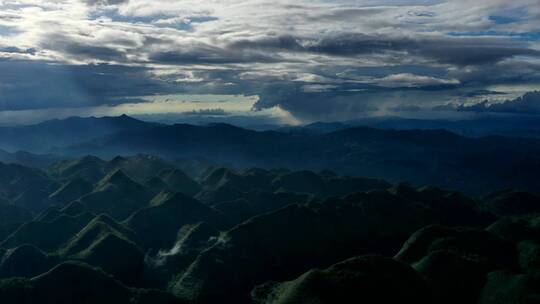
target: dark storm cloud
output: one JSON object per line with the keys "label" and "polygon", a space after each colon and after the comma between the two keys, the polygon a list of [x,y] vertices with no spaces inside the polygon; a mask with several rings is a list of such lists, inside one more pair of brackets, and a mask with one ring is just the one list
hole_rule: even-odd
{"label": "dark storm cloud", "polygon": [[361,34],[347,34],[321,38],[306,38],[290,36],[282,36],[252,40],[243,39],[230,44],[232,49],[282,50],[293,52],[300,52],[317,53],[338,56],[350,56],[399,52],[405,52],[410,55],[437,61],[437,62],[463,66],[470,65],[492,64],[519,55],[540,56],[540,51],[528,48],[526,43],[504,38],[471,37],[449,37],[445,36],[435,37],[427,37],[419,36],[415,38],[410,38],[405,36],[397,37],[374,36]]}
{"label": "dark storm cloud", "polygon": [[231,48],[244,48],[316,53],[353,58],[358,55],[378,54],[404,51],[409,55],[458,67],[449,70],[445,68],[421,64],[350,68],[342,72],[327,73],[332,69],[311,72],[323,76],[333,89],[329,90],[306,92],[304,83],[277,82],[271,89],[264,88],[256,93],[262,97],[256,106],[263,108],[279,105],[290,111],[299,118],[312,119],[331,117],[337,119],[357,115],[364,115],[385,108],[392,111],[409,112],[419,111],[422,107],[416,105],[424,103],[428,108],[435,103],[455,98],[457,93],[461,94],[460,98],[465,100],[483,95],[497,95],[505,93],[479,89],[487,85],[505,84],[540,83],[540,66],[531,62],[513,60],[514,56],[522,55],[539,56],[539,51],[528,48],[524,42],[500,38],[466,38],[446,37],[415,39],[391,39],[375,38],[364,35],[349,35],[345,37],[339,37],[317,40],[304,40],[290,36],[277,37],[270,39],[237,41]]}
{"label": "dark storm cloud", "polygon": [[147,95],[164,92],[173,92],[172,88],[161,82],[154,80],[148,76],[147,69],[112,65],[71,65],[52,63],[24,61],[2,60],[0,64],[0,90],[2,94],[0,101],[0,110],[42,109],[46,108],[92,106],[108,104],[115,104],[134,101],[131,97]]}
{"label": "dark storm cloud", "polygon": [[266,52],[245,49],[239,50],[230,50],[214,46],[199,44],[189,46],[189,49],[161,52],[157,52],[150,55],[149,59],[155,62],[171,64],[222,64],[245,63],[263,63],[280,62],[284,60],[278,56],[278,55]]}
{"label": "dark storm cloud", "polygon": [[260,98],[256,105],[256,109],[260,109],[269,108],[278,105],[282,108],[290,112],[296,117],[302,120],[310,121],[315,120],[335,120],[343,118],[351,119],[352,117],[361,113],[367,114],[378,110],[377,104],[373,102],[373,95],[367,92],[351,91],[338,91],[334,90],[324,91],[306,91],[304,87],[299,85],[282,83],[283,84],[274,84],[260,89],[259,94]]}
{"label": "dark storm cloud", "polygon": [[[526,85],[527,90],[540,83],[540,38],[536,33],[538,22],[533,0],[519,0],[517,13],[510,23],[496,16],[506,17],[515,4],[509,6],[501,1],[355,1],[351,0],[289,1],[256,0],[252,1],[89,0],[53,1],[37,0],[22,4],[0,4],[0,57],[12,59],[0,62],[0,110],[82,106],[131,102],[135,96],[158,94],[222,94],[260,96],[255,108],[264,109],[278,106],[293,113],[296,117],[310,119],[340,119],[388,109],[396,111],[414,111],[416,106],[427,108],[454,101],[462,102],[498,96],[487,91],[506,86]],[[32,62],[14,61],[31,58]]]}
{"label": "dark storm cloud", "polygon": [[[441,42],[433,41],[432,44],[422,48],[408,50],[410,53],[433,58],[439,62],[453,64],[461,66],[476,65],[493,64],[512,57],[521,55],[532,56],[540,56],[540,51],[517,46],[518,47],[511,46],[506,43],[501,43],[486,41],[484,45],[482,41],[474,42],[470,40],[468,41],[453,41]],[[436,46],[440,43],[448,43],[444,46]]]}
{"label": "dark storm cloud", "polygon": [[0,52],[6,53],[19,54],[28,54],[32,55],[36,53],[36,50],[33,48],[21,49],[21,48],[10,46],[12,47],[0,47]]}
{"label": "dark storm cloud", "polygon": [[129,0],[82,0],[82,2],[88,5],[93,6],[101,6],[118,5],[123,3],[127,3]]}
{"label": "dark storm cloud", "polygon": [[507,93],[482,89],[480,90],[475,90],[467,92],[461,94],[461,96],[466,97],[473,97],[484,96],[495,95],[493,96],[500,95],[504,95]]}
{"label": "dark storm cloud", "polygon": [[533,92],[529,92],[518,98],[511,100],[507,100],[501,103],[490,103],[486,100],[480,103],[472,105],[461,105],[454,108],[458,111],[467,112],[478,112],[485,113],[483,112],[501,113],[524,114],[540,114],[540,91],[535,91]]}
{"label": "dark storm cloud", "polygon": [[88,45],[77,43],[72,43],[62,46],[61,50],[66,54],[76,57],[90,58],[105,61],[121,61],[125,58],[124,54],[116,49],[107,47],[96,46]]}
{"label": "dark storm cloud", "polygon": [[97,45],[93,45],[58,35],[50,35],[41,44],[42,48],[60,52],[65,56],[69,58],[98,60],[103,61],[112,61],[119,62],[125,60],[125,54],[117,48]]}
{"label": "dark storm cloud", "polygon": [[456,69],[450,72],[449,76],[459,79],[462,85],[467,86],[487,85],[498,84],[531,84],[540,83],[540,64],[532,62],[528,62],[512,60],[495,64],[477,66],[466,70],[460,69]]}

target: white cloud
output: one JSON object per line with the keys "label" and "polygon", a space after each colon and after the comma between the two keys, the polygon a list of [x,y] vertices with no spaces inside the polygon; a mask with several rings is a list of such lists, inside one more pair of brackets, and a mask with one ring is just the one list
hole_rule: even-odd
{"label": "white cloud", "polygon": [[384,87],[388,87],[392,88],[397,87],[422,87],[427,86],[450,85],[458,85],[460,82],[456,79],[442,79],[428,76],[418,75],[407,73],[402,73],[396,74],[389,75],[385,77],[373,80],[373,83]]}
{"label": "white cloud", "polygon": [[[90,65],[111,64],[147,69],[137,77],[149,77],[141,85],[155,80],[167,84],[167,91],[206,93],[263,95],[273,93],[268,87],[277,87],[293,100],[296,93],[339,91],[349,92],[367,90],[374,86],[379,89],[417,88],[446,85],[464,86],[499,85],[514,81],[540,82],[539,39],[529,35],[540,28],[540,10],[537,0],[424,1],[370,0],[207,0],[0,0],[0,58],[46,62],[57,65]],[[287,108],[282,99],[273,98],[273,103],[265,106]],[[104,94],[121,100],[122,90]],[[493,16],[505,16],[509,22],[496,22]],[[339,106],[358,108],[354,102],[349,106],[340,98]],[[28,107],[47,107],[42,103],[29,102]],[[0,102],[0,111],[13,101]],[[300,106],[295,106],[293,111],[302,111]],[[94,101],[105,103],[111,100]]]}

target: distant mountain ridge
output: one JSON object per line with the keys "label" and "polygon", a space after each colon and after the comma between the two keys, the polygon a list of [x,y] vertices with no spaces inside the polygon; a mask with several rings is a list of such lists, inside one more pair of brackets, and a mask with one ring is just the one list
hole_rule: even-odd
{"label": "distant mountain ridge", "polygon": [[[181,160],[186,168],[199,164],[213,164],[236,168],[259,167],[271,169],[285,167],[297,170],[317,170],[332,169],[342,174],[378,178],[394,182],[407,181],[417,185],[432,185],[474,193],[487,192],[502,188],[511,187],[532,191],[540,190],[540,178],[532,173],[540,169],[540,139],[519,137],[506,137],[495,135],[484,137],[463,136],[444,128],[439,129],[428,121],[391,119],[383,120],[365,120],[371,124],[385,126],[381,129],[363,126],[350,126],[354,122],[338,123],[316,123],[296,129],[284,129],[269,131],[256,131],[222,123],[203,125],[176,124],[164,125],[144,122],[125,115],[118,117],[90,118],[73,118],[46,122],[39,125],[9,129],[0,128],[0,135],[10,135],[1,144],[27,148],[32,152],[50,152],[60,158],[78,158],[84,155],[95,155],[107,159],[120,155],[151,154],[173,162]],[[48,162],[47,156],[28,154],[17,159],[17,163],[27,165]],[[90,167],[97,172],[85,172],[86,176],[92,179],[100,178],[105,168]],[[427,124],[420,129],[409,129],[406,125],[413,126]],[[14,159],[10,154],[0,153],[0,157]],[[524,124],[534,127],[535,119]],[[137,172],[125,172],[132,176],[141,174]],[[157,180],[147,181],[159,184],[164,181]],[[140,184],[148,182],[135,177]],[[116,159],[121,164],[129,165],[121,159]],[[398,128],[385,128],[397,124]]]}
{"label": "distant mountain ridge", "polygon": [[11,127],[0,127],[0,139],[1,137],[0,148],[7,150],[25,150],[37,153],[41,153],[50,151],[52,147],[61,147],[102,137],[122,131],[132,130],[139,131],[157,126],[160,124],[144,122],[130,117],[126,115],[115,117],[103,117],[99,118],[93,117],[86,118],[76,117],[72,117],[61,120],[57,119],[43,122],[35,125]]}
{"label": "distant mountain ridge", "polygon": [[381,129],[400,130],[445,130],[468,137],[479,137],[497,135],[512,137],[540,138],[540,117],[537,115],[523,116],[515,117],[511,115],[492,115],[494,114],[477,118],[463,119],[459,120],[439,119],[426,119],[391,117],[372,117],[340,122],[316,122],[301,126],[283,127],[276,129],[283,132],[296,133],[329,133],[334,131],[357,127],[369,127]]}
{"label": "distant mountain ridge", "polygon": [[24,151],[18,151],[11,153],[0,149],[0,162],[8,164],[17,164],[25,166],[39,168],[43,168],[47,167],[60,160],[60,157],[50,154],[35,154]]}
{"label": "distant mountain ridge", "polygon": [[432,185],[471,192],[483,192],[508,187],[514,187],[535,191],[540,188],[540,178],[533,176],[540,154],[540,140],[529,138],[510,138],[499,136],[474,138],[462,136],[446,130],[388,130],[365,127],[348,128],[326,133],[292,133],[273,131],[255,131],[224,124],[201,126],[177,124],[136,131],[126,131],[70,147],[63,151],[75,155],[94,153],[103,157],[108,157],[119,154],[140,153],[156,154],[169,159],[203,157],[215,163],[237,168],[250,167],[276,168],[285,167],[297,170],[307,169],[314,170],[331,169],[343,174],[381,178],[392,182],[407,181],[420,185]]}

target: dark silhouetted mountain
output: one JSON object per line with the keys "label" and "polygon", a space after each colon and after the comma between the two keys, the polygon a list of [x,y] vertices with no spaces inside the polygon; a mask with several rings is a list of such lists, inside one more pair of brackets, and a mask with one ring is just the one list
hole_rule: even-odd
{"label": "dark silhouetted mountain", "polygon": [[132,190],[139,187],[141,185],[137,183],[123,172],[122,170],[118,169],[113,171],[107,175],[96,184],[96,190],[104,189],[110,186],[115,186],[119,188],[126,188],[124,190]]}
{"label": "dark silhouetted mountain", "polygon": [[[461,223],[460,213],[454,213],[456,218],[442,217],[430,210],[429,196],[426,202],[402,199],[386,191],[354,194],[341,199],[330,199],[321,203],[313,202],[303,205],[291,205],[274,212],[252,218],[221,235],[219,241],[212,247],[202,252],[171,288],[174,293],[187,300],[210,303],[222,298],[227,298],[234,302],[245,302],[250,288],[267,280],[280,280],[296,276],[314,267],[326,266],[348,257],[366,253],[393,254],[409,236],[413,232],[429,223],[447,222],[451,224]],[[477,222],[484,223],[485,219],[480,213]],[[234,279],[225,274],[236,273]]]}
{"label": "dark silhouetted mountain", "polygon": [[61,211],[61,207],[53,205],[48,208],[34,218],[34,221],[45,222],[51,222],[63,215],[67,215]]}
{"label": "dark silhouetted mountain", "polygon": [[173,248],[170,252],[178,252],[184,254],[188,254],[194,252],[200,252],[205,249],[208,248],[208,244],[212,242],[212,238],[219,236],[219,231],[213,226],[205,222],[201,222],[193,225],[186,225],[182,227],[179,231],[177,236],[177,240]]}
{"label": "dark silhouetted mountain", "polygon": [[302,193],[309,193],[321,197],[340,196],[355,192],[360,192],[372,190],[383,190],[387,189],[392,185],[384,181],[365,178],[357,178],[332,176],[328,178],[310,171],[299,171],[297,172],[291,172],[277,175],[272,181],[272,188],[277,191],[295,192]]}
{"label": "dark silhouetted mountain", "polygon": [[102,213],[102,215],[97,216],[75,235],[70,241],[65,244],[61,250],[61,253],[67,255],[73,255],[81,253],[81,252],[86,253],[87,249],[93,245],[95,241],[105,237],[109,234],[112,234],[116,236],[132,243],[137,243],[138,239],[134,232],[106,215]]}
{"label": "dark silhouetted mountain", "polygon": [[95,183],[99,181],[107,175],[118,170],[121,170],[132,179],[139,183],[143,183],[149,179],[157,175],[164,170],[174,168],[174,165],[158,157],[139,154],[134,156],[124,157],[118,156],[109,161],[106,161],[94,156],[89,155],[84,157],[71,160],[62,161],[55,164],[48,169],[49,174],[53,177],[62,180],[71,180],[77,178],[81,178],[89,181]]}
{"label": "dark silhouetted mountain", "polygon": [[529,273],[536,273],[540,272],[540,241],[536,240],[529,240],[518,243],[519,260],[518,261],[521,268],[525,271]]}
{"label": "dark silhouetted mountain", "polygon": [[82,178],[77,177],[70,180],[64,184],[56,191],[49,196],[50,201],[55,204],[65,205],[73,201],[78,199],[83,196],[92,192],[94,187],[93,188],[93,184]]}
{"label": "dark silhouetted mountain", "polygon": [[229,201],[220,202],[212,205],[212,207],[226,215],[233,223],[240,223],[252,217],[282,208],[290,204],[297,203],[306,203],[313,197],[310,195],[285,192],[277,192],[275,193],[257,190],[252,191],[239,194],[237,199]]}
{"label": "dark silhouetted mountain", "polygon": [[[396,257],[399,260],[410,263],[414,263],[431,253],[440,250],[452,251],[468,257],[474,256],[488,267],[499,267],[503,268],[512,266],[515,260],[516,251],[512,244],[487,231],[475,229],[464,229],[448,228],[436,226],[430,226],[420,230],[412,235],[410,239],[405,244]],[[494,251],[493,248],[499,248]]]}
{"label": "dark silhouetted mountain", "polygon": [[174,168],[174,165],[156,156],[138,154],[134,156],[126,157],[116,157],[107,163],[105,168],[107,172],[110,172],[121,169],[127,175],[134,180],[140,183],[143,183],[149,179],[159,174],[160,172]]}
{"label": "dark silhouetted mountain", "polygon": [[509,271],[497,271],[488,274],[486,284],[481,294],[478,304],[495,304],[514,303],[518,304],[537,303],[540,298],[540,276],[538,273],[534,274],[527,274],[513,273]]}
{"label": "dark silhouetted mountain", "polygon": [[48,152],[52,150],[56,147],[60,147],[91,140],[123,131],[140,131],[158,126],[157,124],[140,121],[124,115],[117,117],[87,118],[73,117],[62,120],[54,120],[48,121],[34,125],[15,127],[0,127],[0,138],[2,138],[1,148],[8,150],[23,150],[35,152]]}
{"label": "dark silhouetted mountain", "polygon": [[435,303],[447,304],[456,303],[467,303],[474,304],[476,301],[485,282],[485,278],[488,268],[474,257],[468,257],[454,253],[453,251],[439,250],[430,253],[414,265],[415,269],[422,274],[433,290],[435,297]]}
{"label": "dark silhouetted mountain", "polygon": [[515,257],[515,253],[512,245],[487,232],[480,230],[459,230],[438,226],[430,226],[420,230],[411,236],[397,255],[396,259],[412,264],[426,279],[434,290],[437,303],[475,303],[484,284],[487,273],[496,269],[500,269],[512,266]]}
{"label": "dark silhouetted mountain", "polygon": [[325,183],[323,178],[313,172],[309,171],[299,171],[297,172],[293,172],[276,177],[272,182],[272,188],[284,191],[304,193],[310,193],[317,194],[324,193],[325,189]]}
{"label": "dark silhouetted mountain", "polygon": [[58,187],[57,183],[49,178],[45,173],[39,170],[13,164],[7,165],[0,163],[0,197],[8,200],[15,205],[22,207],[37,213],[45,209],[49,206],[48,195]]}
{"label": "dark silhouetted mountain", "polygon": [[[514,190],[505,190],[472,197],[433,186],[418,187],[413,183],[389,183],[381,179],[358,177],[377,166],[389,168],[387,174],[404,173],[401,162],[410,157],[422,170],[416,172],[437,180],[452,181],[460,169],[465,180],[476,183],[468,188],[499,183],[490,174],[505,166],[496,139],[472,139],[441,131],[417,132],[392,132],[364,128],[304,134],[267,133],[245,130],[226,125],[194,127],[186,137],[200,146],[196,149],[210,148],[204,140],[198,141],[193,137],[201,127],[217,142],[238,132],[246,135],[234,144],[241,150],[264,139],[265,150],[258,146],[250,157],[266,159],[263,168],[243,167],[239,157],[236,168],[210,167],[194,180],[163,158],[141,154],[105,160],[92,156],[57,163],[46,172],[17,165],[0,165],[0,257],[0,301],[10,303],[236,303],[334,303],[351,302],[384,303],[408,302],[437,304],[534,303],[538,298],[538,280],[540,269],[540,217],[537,194]],[[345,175],[343,170],[306,170],[300,166],[287,168],[277,167],[280,157],[290,157],[287,161],[310,162],[315,168],[327,162],[357,164],[346,169],[357,173]],[[535,163],[519,162],[505,165],[517,167],[498,176],[513,179],[512,175],[532,177],[529,185],[534,185]],[[536,151],[516,139],[507,141],[509,155],[520,149],[523,159],[534,159]],[[464,167],[450,161],[452,153],[462,156],[474,150],[479,160]],[[222,157],[234,152],[216,144],[209,152]],[[287,151],[267,151],[286,137]],[[379,164],[375,161],[380,155],[386,160]],[[529,173],[521,170],[526,167],[533,171]]]}
{"label": "dark silhouetted mountain", "polygon": [[495,214],[501,216],[508,216],[540,214],[540,196],[526,192],[509,190],[505,190],[488,195],[484,199],[486,209]]}
{"label": "dark silhouetted mountain", "polygon": [[124,220],[136,211],[148,205],[152,197],[152,191],[144,186],[137,183],[132,180],[120,170],[117,170],[104,177],[96,186],[95,190],[91,193],[80,198],[80,202],[84,204],[88,210],[97,214],[104,213],[117,220]]}
{"label": "dark silhouetted mountain", "polygon": [[83,213],[87,210],[85,205],[79,201],[74,201],[59,210],[64,214],[74,216],[79,215]]}
{"label": "dark silhouetted mountain", "polygon": [[495,115],[484,115],[483,117],[475,119],[449,120],[439,119],[411,119],[396,117],[376,117],[360,119],[342,122],[319,122],[297,127],[286,127],[278,129],[280,131],[300,134],[305,133],[327,133],[348,128],[361,126],[381,129],[400,130],[445,130],[466,136],[475,137],[498,135],[514,137],[525,137],[540,138],[540,119],[533,115],[529,116]]}
{"label": "dark silhouetted mountain", "polygon": [[143,248],[152,248],[156,250],[170,248],[172,247],[176,238],[178,231],[185,225],[205,222],[217,228],[223,227],[226,221],[220,213],[194,199],[179,193],[167,196],[161,201],[156,201],[149,207],[139,210],[126,221],[126,225],[138,234]]}
{"label": "dark silhouetted mountain", "polygon": [[154,287],[165,288],[174,276],[189,266],[202,251],[208,248],[216,242],[220,232],[214,227],[206,223],[202,222],[191,225],[184,225],[178,232],[176,242],[173,247],[167,250],[161,250],[152,256],[147,256],[146,265],[147,265],[144,276],[145,283]]}
{"label": "dark silhouetted mountain", "polygon": [[50,207],[44,211],[34,218],[35,221],[49,222],[53,221],[59,217],[65,215],[74,217],[82,214],[88,211],[87,210],[86,206],[79,201],[73,201],[66,205],[54,205]]}
{"label": "dark silhouetted mountain", "polygon": [[282,127],[276,130],[283,132],[292,133],[297,134],[320,134],[329,133],[340,130],[347,129],[353,126],[346,123],[336,122],[316,122],[312,123],[306,125],[293,127]]}
{"label": "dark silhouetted mountain", "polygon": [[70,239],[75,234],[81,230],[89,222],[95,217],[91,214],[85,213],[78,216],[72,216],[62,215],[50,222],[38,221],[34,221],[28,222],[20,227],[3,241],[0,245],[0,247],[7,248],[12,248],[27,244],[33,245],[44,251],[49,252],[56,250],[61,245]]}
{"label": "dark silhouetted mountain", "polygon": [[[32,233],[32,229],[27,229],[26,235],[20,233],[18,242],[31,243],[46,249],[52,254],[47,254],[33,246],[25,245],[7,250],[0,265],[0,277],[31,277],[46,272],[62,260],[79,260],[101,268],[126,283],[135,283],[139,281],[143,265],[144,255],[135,244],[137,237],[133,232],[117,223],[106,215],[102,215],[95,218],[86,225],[79,231],[78,227],[68,222],[64,214],[50,223],[33,224],[32,228],[39,227],[43,228],[40,232],[53,234],[55,239],[50,241],[51,245],[40,243],[36,244],[35,237]],[[2,245],[9,248],[13,240],[9,240]],[[21,236],[26,236],[26,240],[21,241]],[[70,240],[66,240],[66,236],[72,236]],[[41,237],[51,239],[51,237]]]}
{"label": "dark silhouetted mountain", "polygon": [[486,230],[508,241],[515,242],[519,242],[529,240],[536,240],[540,239],[540,216],[533,217],[528,216],[524,218],[509,217],[505,217],[500,219],[488,227]]}
{"label": "dark silhouetted mountain", "polygon": [[216,168],[210,168],[202,174],[200,178],[203,189],[196,197],[203,202],[212,205],[223,202],[228,202],[245,198],[246,193],[251,192],[264,191],[273,192],[272,181],[276,175],[267,170],[257,169],[248,169],[244,171],[237,172],[228,168],[218,167]]}
{"label": "dark silhouetted mountain", "polygon": [[351,193],[356,192],[360,192],[376,190],[384,190],[390,188],[391,184],[383,180],[357,177],[352,177],[348,176],[346,177],[334,175],[326,176],[320,175],[324,177],[325,181],[324,193],[320,193],[323,197],[328,196],[342,196]]}
{"label": "dark silhouetted mountain", "polygon": [[0,298],[8,303],[33,303],[56,304],[90,303],[115,304],[119,303],[158,304],[179,303],[173,297],[163,292],[147,290],[130,289],[102,271],[85,264],[76,262],[68,262],[57,266],[45,274],[29,279],[12,279],[0,281]]}
{"label": "dark silhouetted mountain", "polygon": [[496,217],[482,209],[482,205],[476,201],[458,192],[452,191],[447,191],[434,187],[424,187],[415,189],[406,184],[398,184],[390,189],[390,192],[402,199],[411,202],[417,201],[422,202],[423,206],[433,215],[441,219],[439,224],[446,223],[451,223],[458,226],[475,226],[482,227],[495,221]]}
{"label": "dark silhouetted mountain", "polygon": [[89,155],[78,159],[62,161],[53,165],[49,169],[49,174],[55,178],[60,179],[71,180],[75,178],[81,178],[93,182],[97,182],[107,173],[105,168],[107,162],[97,157]]}
{"label": "dark silhouetted mountain", "polygon": [[0,149],[0,162],[8,164],[16,164],[29,167],[44,169],[57,162],[61,159],[57,156],[51,155],[45,155],[35,154],[23,151],[19,151],[12,153],[7,152]]}
{"label": "dark silhouetted mountain", "polygon": [[59,250],[59,255],[68,260],[79,260],[94,266],[99,267],[111,274],[125,283],[132,284],[138,282],[143,266],[144,255],[135,243],[137,238],[133,232],[117,223],[112,219],[105,215],[100,215],[94,219],[80,231]]}
{"label": "dark silhouetted mountain", "polygon": [[24,208],[13,205],[7,202],[0,199],[0,239],[4,239],[15,230],[24,223],[31,220],[32,216],[30,212]]}
{"label": "dark silhouetted mountain", "polygon": [[168,188],[168,186],[161,178],[157,177],[152,177],[143,184],[143,185],[151,190],[155,193],[159,194],[159,193],[164,191],[166,192],[170,191]]}
{"label": "dark silhouetted mountain", "polygon": [[158,175],[159,179],[163,181],[166,187],[163,190],[179,192],[189,196],[193,196],[201,190],[201,186],[195,181],[179,169],[171,168],[162,170]]}
{"label": "dark silhouetted mountain", "polygon": [[202,186],[207,189],[216,189],[220,187],[226,186],[231,183],[234,185],[242,184],[242,178],[240,174],[231,169],[223,167],[219,167],[215,168],[209,168],[205,173],[204,171],[201,177],[200,176]]}
{"label": "dark silhouetted mountain", "polygon": [[19,277],[24,277],[28,278],[36,276],[45,272],[52,268],[57,263],[57,259],[55,257],[51,256],[37,248],[31,245],[23,245],[21,246],[7,250],[1,259],[0,266],[0,278]]}
{"label": "dark silhouetted mountain", "polygon": [[221,202],[226,202],[235,200],[242,196],[242,192],[240,190],[230,186],[221,186],[214,189],[207,189],[200,192],[194,197],[204,203],[209,205],[213,205],[217,204]]}
{"label": "dark silhouetted mountain", "polygon": [[350,259],[332,266],[324,270],[312,270],[292,281],[281,283],[271,283],[257,287],[253,292],[254,297],[257,303],[272,304],[290,304],[313,303],[327,304],[338,303],[382,303],[386,304],[399,303],[432,303],[430,290],[427,284],[420,275],[407,265],[388,258],[373,256],[365,256]]}
{"label": "dark silhouetted mountain", "polygon": [[15,205],[20,206],[35,213],[37,213],[47,208],[52,203],[48,199],[48,195],[52,190],[49,188],[42,188],[44,189],[36,188],[30,188],[15,197],[14,196],[11,200]]}
{"label": "dark silhouetted mountain", "polygon": [[477,193],[485,193],[505,187],[514,187],[534,191],[540,188],[540,180],[533,172],[537,171],[538,157],[540,150],[540,140],[532,139],[496,137],[468,138],[443,130],[383,130],[364,127],[350,128],[324,134],[295,134],[269,131],[258,132],[222,124],[203,126],[182,125],[178,124],[140,131],[123,132],[69,148],[67,152],[77,154],[95,153],[107,157],[119,154],[146,153],[156,154],[170,159],[203,157],[213,162],[241,168],[250,167],[276,168],[285,167],[296,170],[308,169],[317,171],[330,168],[341,174],[379,178],[393,182],[408,181],[417,185],[431,185]]}
{"label": "dark silhouetted mountain", "polygon": [[[384,190],[390,187],[389,183],[379,180],[364,178],[342,177],[335,174],[321,175],[311,171],[293,171],[265,170],[257,168],[252,168],[237,172],[226,168],[213,168],[204,173],[201,177],[201,183],[203,190],[196,195],[198,199],[207,204],[214,205],[236,201],[243,204],[240,200],[244,201],[253,206],[257,205],[261,208],[266,208],[258,203],[257,193],[272,193],[277,192],[309,194],[324,198],[332,196],[340,196],[355,192],[374,190]],[[275,201],[272,205],[286,206],[286,201]]]}
{"label": "dark silhouetted mountain", "polygon": [[[240,128],[225,124],[216,124],[205,126],[198,126],[179,124],[136,132],[123,132],[90,142],[72,147],[67,152],[80,154],[84,151],[101,151],[99,155],[110,155],[127,154],[119,151],[127,151],[156,154],[170,158],[183,158],[204,157],[218,163],[224,164],[235,163],[250,163],[255,159],[252,157],[256,155],[260,164],[270,161],[267,165],[277,162],[279,155],[272,155],[271,159],[268,154],[281,153],[285,143],[284,139],[290,143],[290,136],[283,133],[273,132],[258,132]],[[253,162],[253,166],[258,165]]]}

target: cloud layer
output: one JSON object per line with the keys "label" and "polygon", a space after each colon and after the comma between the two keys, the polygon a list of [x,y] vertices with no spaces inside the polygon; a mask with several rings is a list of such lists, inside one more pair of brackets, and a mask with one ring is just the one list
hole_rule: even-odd
{"label": "cloud layer", "polygon": [[521,114],[540,114],[540,91],[535,91],[533,92],[528,92],[522,96],[512,100],[505,100],[504,102],[496,103],[491,103],[487,100],[471,105],[460,105],[455,108],[456,110],[466,112],[474,112],[483,113],[487,112],[494,113]]}
{"label": "cloud layer", "polygon": [[[540,86],[540,10],[537,0],[436,1],[302,0],[298,1],[238,0],[204,1],[182,0],[1,0],[0,5],[0,111],[116,105],[135,102],[140,96],[174,94],[238,94],[260,96],[254,110],[279,107],[301,120],[340,120],[365,115],[379,115],[399,109],[426,109],[454,102],[469,102],[476,92],[486,92],[497,86]],[[522,93],[509,89],[500,98],[511,99]],[[472,99],[481,102],[484,95]]]}

